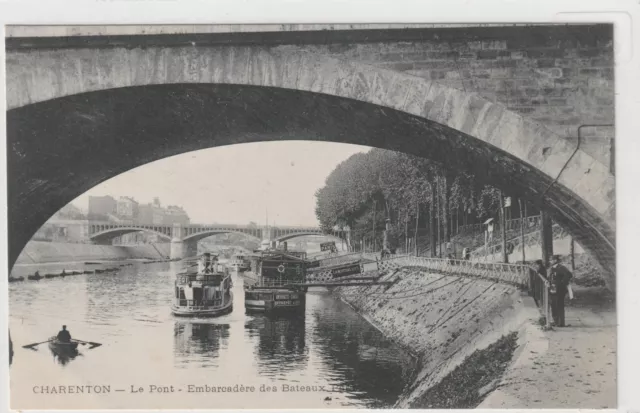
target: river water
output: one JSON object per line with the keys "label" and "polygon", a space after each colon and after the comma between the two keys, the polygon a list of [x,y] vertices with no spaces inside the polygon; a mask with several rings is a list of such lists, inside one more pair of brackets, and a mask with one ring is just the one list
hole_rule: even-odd
{"label": "river water", "polygon": [[[228,315],[212,319],[185,319],[172,316],[169,309],[175,274],[180,268],[178,263],[136,264],[132,267],[122,267],[118,273],[90,274],[10,284],[10,328],[15,353],[10,371],[12,408],[29,409],[81,408],[310,408],[391,407],[413,374],[414,364],[412,359],[348,306],[324,291],[308,292],[306,309],[303,314],[285,316],[245,315],[242,276],[234,275],[234,311]],[[56,333],[65,323],[74,338],[103,343],[100,347],[90,349],[80,346],[80,356],[66,362],[55,357],[44,343],[35,350],[22,349],[22,345],[42,341]],[[50,388],[60,386],[101,386],[102,393],[52,394]],[[254,392],[213,392],[193,393],[195,387],[236,386],[254,387]],[[22,275],[36,268],[16,268],[13,275]],[[58,265],[55,270],[40,266],[39,273],[60,272]],[[82,263],[66,266],[66,270],[83,269]],[[169,391],[163,393],[156,392],[162,387]]]}

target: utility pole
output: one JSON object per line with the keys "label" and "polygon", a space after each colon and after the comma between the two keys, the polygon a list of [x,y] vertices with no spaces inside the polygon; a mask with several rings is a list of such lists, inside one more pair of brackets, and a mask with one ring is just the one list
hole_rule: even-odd
{"label": "utility pole", "polygon": [[373,252],[377,251],[376,250],[376,216],[377,202],[378,201],[374,200],[373,221],[373,231],[372,229],[373,235],[373,242],[372,240]]}
{"label": "utility pole", "polygon": [[419,203],[420,202],[416,201],[416,223],[414,237],[414,254],[417,258],[418,254],[418,237],[419,219],[420,215],[419,212]]}
{"label": "utility pole", "polygon": [[505,213],[504,200],[502,191],[499,192],[500,202],[500,208],[501,224],[502,246],[502,260],[504,263],[508,263],[508,254],[506,249],[507,245],[506,234],[506,218]]}
{"label": "utility pole", "polygon": [[437,216],[436,218],[437,222],[437,237],[438,253],[438,257],[442,258],[441,257],[442,252],[441,231],[441,220],[440,222],[441,214],[441,203],[442,193],[440,185],[440,180],[438,176],[437,181],[438,191],[437,202],[436,206],[438,207],[436,212]]}
{"label": "utility pole", "polygon": [[447,245],[451,241],[450,236],[450,228],[451,214],[449,204],[449,197],[450,193],[449,178],[447,173],[445,173],[442,178],[443,186],[442,196],[443,196],[442,214],[443,220],[443,226],[444,234],[443,232],[444,241]]}
{"label": "utility pole", "polygon": [[409,252],[409,247],[408,228],[408,220],[409,216],[408,209],[408,205],[407,208],[405,218],[405,253],[408,254]]}
{"label": "utility pole", "polygon": [[[524,216],[523,205],[522,199],[519,198],[518,200],[521,219],[521,240],[522,258],[522,262],[524,263],[526,262],[525,243],[525,221],[526,217]],[[526,206],[526,202],[525,200],[525,204]]]}
{"label": "utility pole", "polygon": [[431,199],[429,213],[429,233],[430,241],[431,257],[434,258],[436,257],[436,235],[435,231],[436,223],[435,211],[436,195],[436,187],[433,182],[431,185]]}

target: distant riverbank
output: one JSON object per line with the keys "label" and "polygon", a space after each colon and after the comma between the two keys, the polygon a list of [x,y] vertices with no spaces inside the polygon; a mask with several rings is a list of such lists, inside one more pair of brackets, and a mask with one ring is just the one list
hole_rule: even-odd
{"label": "distant riverbank", "polygon": [[97,245],[93,244],[60,243],[37,241],[30,241],[21,253],[16,262],[17,265],[60,263],[67,263],[91,261],[111,261],[135,259],[149,259],[153,260],[166,259],[170,256],[170,243],[145,244],[128,246]]}

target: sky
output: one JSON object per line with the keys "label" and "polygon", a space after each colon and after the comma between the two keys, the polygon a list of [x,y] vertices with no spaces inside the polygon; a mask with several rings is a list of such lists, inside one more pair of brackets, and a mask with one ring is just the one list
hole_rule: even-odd
{"label": "sky", "polygon": [[131,170],[102,183],[71,202],[86,211],[88,207],[88,196],[110,195],[114,197],[130,196],[140,203],[150,202],[157,196],[163,205],[180,205],[188,212],[192,223],[247,224],[252,221],[261,225],[266,223],[267,210],[270,225],[318,226],[315,214],[315,192],[324,185],[327,177],[338,164],[356,153],[367,152],[370,148],[362,146],[325,142],[290,141],[242,144],[196,151],[159,160]]}

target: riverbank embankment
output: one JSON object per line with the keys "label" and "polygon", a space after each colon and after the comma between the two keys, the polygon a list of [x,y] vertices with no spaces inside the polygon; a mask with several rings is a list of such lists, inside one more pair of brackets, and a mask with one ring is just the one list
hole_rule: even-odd
{"label": "riverbank embankment", "polygon": [[581,264],[574,283],[575,300],[567,300],[566,317],[567,326],[546,331],[541,327],[541,315],[532,298],[517,287],[481,279],[431,273],[426,270],[406,267],[383,277],[385,281],[397,277],[398,281],[389,287],[385,285],[335,288],[334,293],[349,304],[388,337],[396,342],[418,359],[418,372],[394,407],[402,408],[616,408],[616,319],[614,295],[600,283],[594,283],[592,274]]}
{"label": "riverbank embankment", "polygon": [[124,246],[103,245],[72,243],[59,243],[39,241],[30,241],[25,247],[18,258],[16,264],[23,265],[100,260],[110,260],[147,259],[167,259],[170,254],[170,243],[147,244]]}
{"label": "riverbank embankment", "polygon": [[342,287],[333,291],[359,312],[387,336],[395,341],[418,359],[419,367],[414,380],[396,404],[397,408],[425,408],[476,407],[498,384],[499,380],[514,358],[518,357],[534,336],[544,334],[537,325],[540,315],[532,299],[515,286],[497,283],[492,281],[431,273],[413,268],[402,269],[389,277],[398,277],[399,281],[391,286]]}

